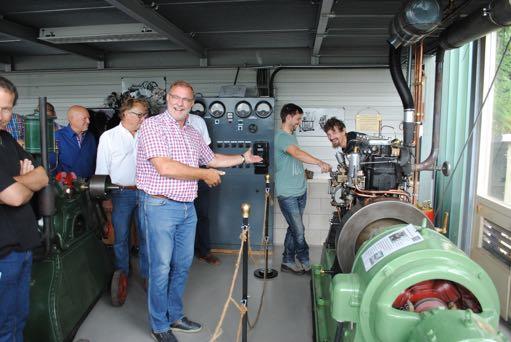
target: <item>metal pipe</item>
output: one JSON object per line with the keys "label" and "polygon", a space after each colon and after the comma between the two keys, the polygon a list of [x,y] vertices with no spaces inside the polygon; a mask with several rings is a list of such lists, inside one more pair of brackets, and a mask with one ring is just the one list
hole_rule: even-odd
{"label": "metal pipe", "polygon": [[401,66],[401,48],[394,48],[391,44],[389,47],[389,62],[391,77],[401,99],[404,108],[403,131],[403,142],[405,147],[413,147],[413,142],[414,112],[415,111],[413,98],[410,90],[403,75],[403,72]]}
{"label": "metal pipe", "polygon": [[40,130],[40,146],[41,158],[42,164],[45,169],[48,169],[48,160],[47,137],[47,122],[46,97],[39,97],[39,108]]}
{"label": "metal pipe", "polygon": [[[422,72],[424,48],[423,41],[415,46],[415,82],[414,87],[416,111],[415,120],[415,132],[414,136],[415,150],[415,162],[420,159],[421,148],[420,131],[424,115],[423,90],[423,70]],[[412,204],[416,204],[417,202],[420,184],[420,173],[416,170],[413,174]]]}
{"label": "metal pipe", "polygon": [[409,88],[411,88],[412,84],[412,67],[413,55],[412,50],[413,52],[413,47],[411,46],[410,45],[408,49],[407,64],[407,83]]}
{"label": "metal pipe", "polygon": [[445,51],[443,48],[439,47],[436,54],[435,83],[433,117],[433,127],[431,151],[428,157],[421,163],[412,165],[412,171],[417,171],[434,170],[439,149],[440,129],[440,119],[442,99],[443,66]]}
{"label": "metal pipe", "polygon": [[[38,203],[40,213],[43,217],[43,234],[46,257],[50,253],[52,232],[52,221],[51,217],[55,211],[55,193],[52,184],[50,183],[39,192]],[[47,132],[48,128],[47,122],[46,97],[39,97],[39,111],[40,133],[40,143],[41,163],[46,170],[49,170],[48,159]]]}
{"label": "metal pipe", "polygon": [[424,37],[432,32],[441,22],[441,6],[437,0],[409,0],[404,2],[399,12],[394,17],[390,24],[390,36],[388,39],[389,44],[396,48],[403,46],[413,45]]}
{"label": "metal pipe", "polygon": [[472,41],[480,38],[491,32],[503,27],[511,25],[511,4],[509,0],[493,0],[486,6],[479,8],[463,19],[449,26],[440,36],[440,46],[445,50],[447,50],[460,47]]}
{"label": "metal pipe", "polygon": [[308,69],[306,70],[323,69],[333,69],[342,70],[365,69],[385,69],[389,66],[385,65],[353,65],[337,65],[333,66],[331,65],[327,66],[322,65],[310,66],[279,66],[275,68],[270,77],[269,86],[270,97],[274,97],[274,80],[277,74],[281,71],[285,69],[290,69],[301,70]]}
{"label": "metal pipe", "polygon": [[[242,304],[248,309],[248,251],[249,225],[250,205],[247,203],[243,203],[241,207],[242,211],[242,218],[243,222],[242,229],[247,234],[243,240],[243,256],[242,263],[243,267],[242,272]],[[247,342],[248,326],[248,312],[244,312],[242,320],[242,342]]]}

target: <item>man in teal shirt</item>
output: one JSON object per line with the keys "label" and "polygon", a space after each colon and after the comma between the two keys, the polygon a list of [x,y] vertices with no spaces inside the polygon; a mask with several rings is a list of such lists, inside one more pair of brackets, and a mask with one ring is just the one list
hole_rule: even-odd
{"label": "man in teal shirt", "polygon": [[302,274],[310,272],[309,250],[304,233],[303,214],[306,203],[306,193],[307,187],[303,163],[318,165],[323,173],[331,171],[331,166],[299,148],[294,131],[302,123],[303,109],[296,105],[291,103],[283,106],[281,113],[282,126],[275,137],[276,193],[281,211],[288,224],[284,245],[283,260],[280,268],[284,272],[291,272],[297,274]]}

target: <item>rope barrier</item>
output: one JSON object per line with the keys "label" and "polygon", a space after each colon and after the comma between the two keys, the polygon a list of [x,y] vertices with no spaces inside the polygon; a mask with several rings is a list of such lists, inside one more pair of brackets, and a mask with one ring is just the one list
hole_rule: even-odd
{"label": "rope barrier", "polygon": [[[248,241],[248,227],[245,226],[240,236],[241,243],[238,255],[235,266],[235,270],[232,278],[231,283],[226,302],[225,302],[219,322],[218,322],[213,335],[209,342],[215,342],[223,334],[221,329],[230,301],[234,304],[240,312],[240,322],[238,330],[237,336],[239,336],[239,330],[241,327],[241,319],[245,313],[239,304],[233,299],[232,295],[237,277],[243,251],[243,242]],[[246,305],[245,308],[246,311]]]}
{"label": "rope barrier", "polygon": [[[247,312],[248,323],[250,330],[253,330],[257,324],[262,310],[263,302],[266,288],[267,280],[267,273],[263,271],[263,287],[259,302],[256,317],[253,323],[251,321],[249,317]],[[269,188],[265,192],[265,201],[263,217],[263,231],[264,229],[264,223],[268,214],[267,211],[268,206],[267,203],[272,203],[272,199],[270,195]],[[269,243],[267,237],[263,237],[263,249],[267,254],[267,250]]]}
{"label": "rope barrier", "polygon": [[[267,280],[267,275],[264,271],[263,283],[263,287],[255,320],[251,322],[248,315],[248,307],[246,302],[244,300],[240,305],[232,296],[232,295],[240,267],[241,259],[244,250],[243,245],[246,240],[250,259],[255,266],[257,264],[250,243],[250,234],[248,226],[244,226],[240,237],[241,242],[236,261],[235,267],[226,301],[225,301],[221,315],[214,332],[209,342],[216,342],[223,332],[222,327],[230,302],[236,307],[240,314],[236,337],[236,342],[238,342],[240,337],[242,327],[242,323],[244,315],[247,315],[247,319],[250,330],[254,329],[258,322],[261,315]],[[268,214],[267,211],[267,202],[272,203],[273,201],[268,190],[265,195],[265,201],[263,219],[263,230],[264,228],[264,223]],[[266,251],[269,245],[268,239],[263,237],[263,250]]]}
{"label": "rope barrier", "polygon": [[[267,274],[268,273],[264,272],[263,283],[263,287],[262,292],[260,298],[259,305],[257,311],[256,317],[253,323],[251,321],[249,316],[248,315],[248,311],[247,313],[248,323],[250,330],[253,330],[257,324],[258,320],[259,320],[262,309],[265,292],[266,288],[267,280]],[[266,239],[263,243],[264,248],[267,248],[268,244],[269,243]]]}

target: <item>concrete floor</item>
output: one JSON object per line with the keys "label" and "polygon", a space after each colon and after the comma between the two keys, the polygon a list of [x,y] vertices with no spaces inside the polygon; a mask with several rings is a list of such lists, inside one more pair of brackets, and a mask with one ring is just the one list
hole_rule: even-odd
{"label": "concrete floor", "polygon": [[[248,341],[274,342],[311,342],[313,332],[310,293],[310,275],[299,276],[280,272],[281,248],[277,247],[272,260],[275,269],[279,270],[279,277],[267,281],[263,307],[260,319],[255,328],[248,333]],[[96,305],[78,330],[74,341],[107,342],[111,341],[136,342],[152,341],[148,319],[146,296],[140,281],[135,277],[130,277],[128,297],[123,307],[112,307],[108,295],[104,295]],[[212,266],[194,259],[184,299],[185,313],[189,318],[203,323],[203,331],[194,334],[175,333],[180,342],[206,342],[212,337],[223,308],[231,282],[236,259],[236,255],[218,255],[222,262],[219,266]],[[253,276],[253,271],[261,266],[264,261],[260,256],[257,267],[250,263],[248,292],[249,296],[249,316],[251,320],[255,319],[264,282]],[[231,305],[224,321],[222,336],[217,340],[221,342],[235,342],[239,316],[237,309]],[[311,262],[319,263],[321,250],[317,247],[311,249]],[[233,297],[238,303],[241,298],[241,272]]]}
{"label": "concrete floor", "polygon": [[[278,277],[267,282],[261,317],[255,328],[248,333],[248,341],[256,342],[311,342],[313,333],[310,291],[310,276],[306,275],[300,276],[279,272]],[[108,342],[112,341],[135,342],[145,342],[152,341],[148,320],[146,295],[138,278],[133,276],[130,280],[128,299],[122,307],[112,307],[108,295],[102,297],[85,320],[75,336],[75,342]],[[176,333],[179,342],[204,342],[209,341],[219,320],[231,281],[236,259],[235,255],[219,255],[222,262],[220,266],[213,266],[194,260],[185,294],[185,314],[190,318],[203,324],[203,331],[194,334]],[[250,264],[249,281],[249,316],[252,321],[255,317],[264,282],[253,276],[253,270],[260,267]],[[231,305],[224,321],[222,334],[218,342],[236,342],[236,334],[239,318],[238,310]],[[276,247],[272,258],[274,268],[280,270],[281,247]],[[320,247],[311,247],[311,262],[319,263],[321,251]],[[233,297],[238,303],[241,298],[241,277],[240,275]],[[511,336],[509,327],[503,323],[500,328],[507,336]],[[261,265],[263,260],[259,257],[258,261]]]}

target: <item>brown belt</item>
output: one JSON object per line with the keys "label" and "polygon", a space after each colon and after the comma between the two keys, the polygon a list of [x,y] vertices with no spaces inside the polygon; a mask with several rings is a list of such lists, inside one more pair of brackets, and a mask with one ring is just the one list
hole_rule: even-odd
{"label": "brown belt", "polygon": [[118,189],[131,190],[137,190],[137,188],[135,185],[127,186],[126,186],[116,185],[120,188]]}
{"label": "brown belt", "polygon": [[163,195],[149,195],[154,198],[169,199],[169,198]]}

